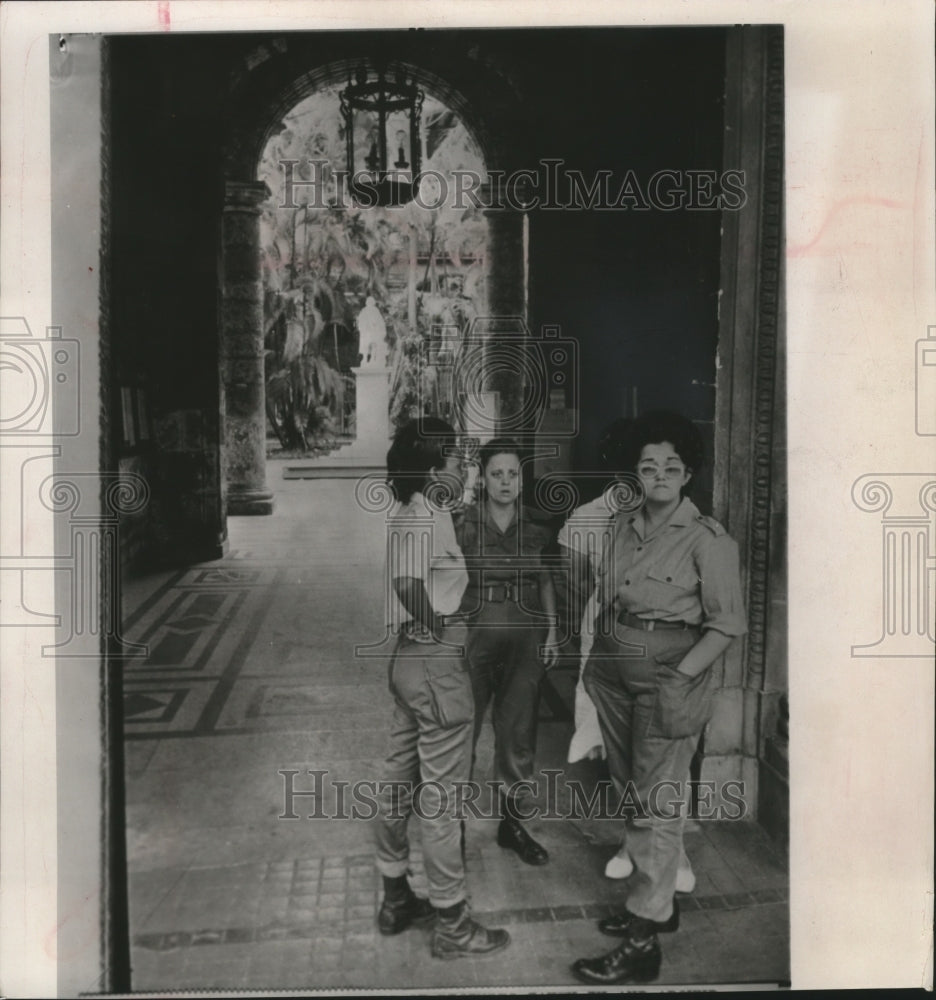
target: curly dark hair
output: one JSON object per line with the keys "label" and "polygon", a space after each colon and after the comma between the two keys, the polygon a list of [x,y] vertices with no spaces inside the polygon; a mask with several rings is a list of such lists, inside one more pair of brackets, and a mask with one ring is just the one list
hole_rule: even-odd
{"label": "curly dark hair", "polygon": [[387,481],[395,496],[400,502],[407,503],[415,492],[421,492],[425,489],[431,469],[440,469],[444,466],[446,457],[457,445],[457,436],[453,427],[444,420],[434,417],[422,417],[401,426],[396,433],[387,455]]}
{"label": "curly dark hair", "polygon": [[691,420],[673,411],[658,410],[646,413],[635,419],[627,429],[622,440],[619,454],[621,471],[632,471],[637,467],[643,447],[649,444],[658,444],[665,441],[671,444],[679,457],[691,473],[698,474],[705,462],[704,448],[701,433]]}
{"label": "curly dark hair", "polygon": [[520,446],[514,439],[507,437],[496,437],[483,444],[479,451],[479,464],[483,474],[492,458],[500,454],[508,454],[515,455],[519,461],[522,457]]}

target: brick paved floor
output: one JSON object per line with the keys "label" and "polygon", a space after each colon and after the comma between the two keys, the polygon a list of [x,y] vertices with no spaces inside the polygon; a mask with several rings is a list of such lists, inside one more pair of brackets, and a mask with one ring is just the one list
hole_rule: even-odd
{"label": "brick paved floor", "polygon": [[[124,597],[130,638],[150,645],[150,659],[129,667],[126,673],[128,840],[134,990],[213,989],[443,989],[447,987],[571,987],[570,961],[601,953],[615,944],[596,930],[595,919],[618,908],[628,888],[601,874],[617,840],[613,822],[539,819],[533,831],[550,851],[550,864],[532,869],[495,844],[496,820],[470,820],[467,857],[471,905],[481,920],[510,929],[512,945],[497,956],[446,963],[430,958],[427,930],[412,929],[389,939],[378,934],[374,923],[380,883],[374,865],[369,822],[362,819],[308,819],[317,807],[309,797],[295,797],[288,820],[284,789],[309,790],[318,770],[322,799],[333,811],[344,783],[378,776],[389,714],[382,623],[382,519],[355,506],[353,481],[278,481],[279,469],[270,465],[278,506],[273,518],[230,518],[231,548],[226,560],[131,582]],[[681,929],[661,938],[665,958],[658,984],[781,983],[789,978],[788,876],[785,857],[754,822],[691,822],[685,842],[698,879],[694,894],[681,897]],[[556,698],[545,700],[539,735],[537,767],[561,769],[560,801],[570,777],[590,788],[606,775],[599,763],[564,764],[571,724],[564,709],[575,675],[555,676]],[[491,731],[486,723],[479,749],[479,778],[491,771]],[[423,886],[417,834],[412,867],[417,891]]]}

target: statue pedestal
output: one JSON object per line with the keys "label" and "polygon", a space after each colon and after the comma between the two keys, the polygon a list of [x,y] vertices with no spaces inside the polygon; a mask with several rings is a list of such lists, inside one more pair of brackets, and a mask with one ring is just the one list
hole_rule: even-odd
{"label": "statue pedestal", "polygon": [[344,461],[352,460],[363,465],[384,465],[391,440],[389,413],[390,370],[385,367],[362,367],[353,369],[356,386],[356,438],[351,444],[341,449],[335,457]]}
{"label": "statue pedestal", "polygon": [[314,458],[301,459],[283,466],[283,479],[310,479],[357,478],[363,475],[379,475],[386,467],[386,457],[391,443],[389,412],[389,368],[362,367],[351,370],[355,374],[356,392],[356,440],[331,454]]}

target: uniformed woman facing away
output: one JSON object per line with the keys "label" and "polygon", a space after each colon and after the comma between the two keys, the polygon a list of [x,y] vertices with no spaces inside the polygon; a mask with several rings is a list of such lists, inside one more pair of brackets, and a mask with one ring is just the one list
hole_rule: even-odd
{"label": "uniformed woman facing away", "polygon": [[457,533],[469,565],[469,580],[461,608],[469,617],[467,654],[475,700],[475,742],[488,704],[493,700],[492,718],[494,731],[496,778],[504,784],[498,802],[501,818],[496,839],[499,846],[514,850],[522,862],[536,866],[548,862],[548,852],[527,831],[520,820],[530,815],[540,686],[547,666],[553,666],[558,659],[555,618],[556,604],[553,580],[539,560],[552,535],[545,517],[519,503],[520,456],[518,443],[508,438],[494,438],[480,449],[480,483],[484,486],[478,503],[467,510]]}
{"label": "uniformed woman facing away", "polygon": [[601,957],[576,961],[571,970],[583,982],[603,985],[656,979],[662,959],[657,934],[678,928],[678,910],[674,894],[681,855],[691,758],[712,709],[712,664],[746,628],[742,602],[737,545],[714,519],[703,516],[683,492],[703,463],[702,441],[696,426],[676,413],[648,413],[635,421],[622,450],[623,471],[635,472],[645,499],[637,511],[617,513],[599,573],[599,613],[594,644],[584,672],[584,684],[596,707],[613,783],[620,794],[636,792],[640,808],[627,820],[625,846],[635,868],[623,911],[598,923],[602,933],[624,939],[619,947]]}
{"label": "uniformed woman facing away", "polygon": [[[388,534],[388,577],[403,609],[398,621],[399,637],[389,668],[389,686],[395,700],[389,750],[378,791],[379,812],[376,824],[377,866],[383,877],[385,894],[378,916],[378,929],[385,935],[397,934],[412,924],[434,921],[432,955],[446,959],[494,952],[508,945],[509,935],[505,930],[489,930],[472,919],[468,910],[455,784],[468,782],[470,776],[474,707],[470,681],[463,656],[465,629],[456,616],[468,576],[456,539],[450,509],[463,487],[463,466],[452,427],[440,419],[426,418],[400,428],[387,455],[388,481],[400,505],[390,520]],[[408,822],[414,811],[420,820],[423,857],[430,899],[416,897],[406,878],[409,865]]]}

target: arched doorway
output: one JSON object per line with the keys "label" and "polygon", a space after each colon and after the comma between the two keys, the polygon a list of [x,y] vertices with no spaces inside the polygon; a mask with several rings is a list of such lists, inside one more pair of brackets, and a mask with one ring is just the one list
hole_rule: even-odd
{"label": "arched doorway", "polygon": [[[293,214],[312,198],[313,226],[329,213],[328,193],[320,186],[326,175],[297,178],[294,164],[281,174],[288,187],[277,201],[267,181],[258,176],[264,163],[271,178],[269,149],[277,149],[277,137],[289,132],[283,120],[317,95],[335,95],[354,68],[367,63],[368,53],[353,54],[295,75],[294,64],[264,50],[261,69],[247,75],[231,106],[230,129],[226,145],[221,259],[223,277],[220,346],[224,430],[222,475],[225,485],[227,514],[269,514],[273,508],[273,496],[265,481],[267,415],[263,343],[270,333],[264,311],[262,214],[274,202]],[[454,301],[464,299],[464,283],[470,279],[478,283],[470,299],[473,315],[526,317],[525,216],[506,204],[486,179],[503,177],[504,149],[512,149],[516,158],[523,144],[504,141],[500,115],[487,113],[483,122],[469,100],[452,82],[418,62],[403,61],[389,65],[400,68],[429,95],[437,129],[441,129],[447,116],[462,125],[473,149],[474,172],[486,181],[478,187],[477,204],[499,208],[476,213],[479,224],[483,214],[486,242],[481,279],[468,267],[446,276],[458,294],[437,295],[436,310],[423,318],[444,349],[446,315],[455,315]],[[323,396],[335,412],[342,404],[341,366],[354,353],[352,313],[361,289],[337,303],[328,247],[322,244],[314,262],[309,261],[301,294],[287,298],[285,328],[271,333],[285,359],[295,350],[288,337],[289,322],[299,337],[322,336],[329,323],[337,377],[322,381]],[[421,237],[427,265],[422,300],[424,306],[440,288],[433,228],[439,217],[422,207],[392,208],[414,232],[407,248],[409,273],[418,270]],[[498,99],[508,121],[517,115],[515,104],[499,79],[474,67],[456,67],[481,95],[499,90]],[[397,371],[390,402],[397,416],[415,415],[420,401],[406,398],[406,376]],[[419,282],[408,281],[406,315],[399,326],[418,337]],[[309,241],[308,208],[288,217],[288,253],[291,259],[298,224]],[[268,274],[275,269],[277,237],[275,231],[265,259]],[[320,315],[325,298],[330,312],[338,305],[341,316]],[[373,271],[363,279],[363,289],[378,285]],[[362,223],[376,233],[381,220]],[[297,276],[296,261],[291,260],[291,285]],[[396,362],[405,361],[405,349],[396,353]],[[392,234],[392,220],[384,220]]]}

